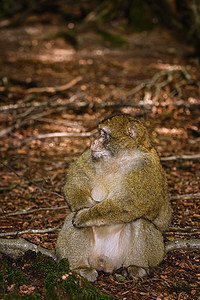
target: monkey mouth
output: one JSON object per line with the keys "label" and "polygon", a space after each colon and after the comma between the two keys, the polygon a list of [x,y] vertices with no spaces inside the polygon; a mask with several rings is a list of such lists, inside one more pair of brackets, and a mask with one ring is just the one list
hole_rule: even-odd
{"label": "monkey mouth", "polygon": [[111,155],[110,154],[108,151],[104,151],[92,150],[91,153],[93,158],[97,159],[100,158],[104,158],[102,159],[106,158],[104,159],[108,158],[106,159],[110,158]]}

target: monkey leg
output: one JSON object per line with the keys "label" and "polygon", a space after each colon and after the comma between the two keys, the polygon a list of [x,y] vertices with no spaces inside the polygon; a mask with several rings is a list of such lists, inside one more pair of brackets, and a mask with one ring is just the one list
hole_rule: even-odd
{"label": "monkey leg", "polygon": [[88,280],[92,282],[96,280],[98,275],[97,271],[91,267],[88,261],[91,254],[92,244],[92,230],[90,227],[78,229],[72,225],[72,219],[75,213],[71,213],[70,215],[66,217],[64,224],[58,236],[56,247],[56,253],[59,258],[66,258],[69,260],[70,268],[73,271],[79,274]]}
{"label": "monkey leg", "polygon": [[139,219],[131,223],[131,239],[129,247],[128,253],[125,259],[124,266],[126,267],[129,274],[131,276],[143,277],[148,274],[149,267],[154,267],[158,265],[163,259],[165,251],[164,250],[164,245],[162,233],[158,230],[156,228],[150,221],[143,219]]}

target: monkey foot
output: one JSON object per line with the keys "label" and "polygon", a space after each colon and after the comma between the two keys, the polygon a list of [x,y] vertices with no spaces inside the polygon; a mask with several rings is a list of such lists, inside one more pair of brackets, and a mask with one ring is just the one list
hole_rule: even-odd
{"label": "monkey foot", "polygon": [[97,277],[98,277],[98,273],[95,269],[91,268],[83,268],[81,269],[77,269],[76,272],[80,274],[83,277],[89,281],[92,282],[96,281]]}
{"label": "monkey foot", "polygon": [[127,271],[128,275],[130,278],[137,277],[144,277],[148,275],[148,270],[144,268],[137,266],[132,265],[132,266],[127,267]]}

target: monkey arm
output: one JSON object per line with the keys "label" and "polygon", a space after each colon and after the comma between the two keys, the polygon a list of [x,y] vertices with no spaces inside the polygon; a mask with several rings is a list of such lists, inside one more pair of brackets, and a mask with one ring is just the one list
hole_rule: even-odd
{"label": "monkey arm", "polygon": [[66,183],[64,187],[64,192],[66,201],[72,211],[77,211],[84,208],[88,208],[94,205],[95,203],[91,196],[91,179],[93,175],[93,171],[90,165],[90,153],[91,152],[87,151],[79,157],[75,162],[71,164],[68,170]]}
{"label": "monkey arm", "polygon": [[79,211],[75,216],[73,222],[74,226],[77,227],[98,226],[115,224],[124,223],[128,223],[140,218],[145,218],[152,221],[159,215],[161,208],[166,199],[164,198],[165,188],[162,184],[158,175],[154,171],[154,176],[148,172],[146,173],[137,171],[137,174],[132,174],[132,176],[127,176],[127,181],[124,185],[126,189],[124,189],[118,193],[114,194],[103,201],[98,203],[92,207],[88,209],[84,209]]}
{"label": "monkey arm", "polygon": [[71,211],[77,211],[84,208],[88,208],[93,206],[96,202],[92,199],[90,189],[84,186],[78,186],[74,184],[70,184],[66,183],[64,190],[65,194],[65,198],[68,205]]}
{"label": "monkey arm", "polygon": [[115,198],[109,198],[97,204],[90,208],[86,208],[79,211],[77,213],[74,217],[73,221],[73,225],[78,228],[81,227],[98,226],[115,224],[124,223],[129,223],[133,221],[142,217],[152,220],[154,219],[154,211],[150,208],[148,206],[144,207],[136,207],[133,202],[131,205],[126,203],[121,199]]}

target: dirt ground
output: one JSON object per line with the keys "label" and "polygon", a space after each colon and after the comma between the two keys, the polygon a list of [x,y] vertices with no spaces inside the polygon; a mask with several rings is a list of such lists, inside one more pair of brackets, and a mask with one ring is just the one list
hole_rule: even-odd
{"label": "dirt ground", "polygon": [[[165,236],[166,240],[199,238],[200,204],[199,186],[200,152],[199,146],[200,138],[200,75],[198,61],[187,56],[192,50],[190,46],[183,43],[170,33],[162,29],[156,29],[152,32],[135,33],[127,35],[128,44],[115,49],[91,30],[80,34],[80,48],[76,51],[63,37],[54,38],[56,33],[62,30],[65,25],[52,15],[52,23],[39,22],[37,17],[32,16],[23,26],[12,28],[1,28],[0,33],[0,175],[0,219],[1,237],[12,238],[22,237],[36,244],[50,249],[54,248],[56,239],[65,217],[65,203],[62,191],[69,163],[87,149],[94,137],[93,131],[100,120],[114,113],[129,113],[143,121],[160,156],[167,175],[173,210],[173,218],[171,226]],[[116,299],[200,299],[199,289],[200,285],[200,251],[179,250],[168,253],[162,263],[147,279],[120,281],[117,277],[102,273],[94,285]],[[44,291],[37,274],[35,280],[27,275],[27,280],[23,288],[18,286],[21,295],[30,295],[36,289]],[[45,136],[55,132],[57,136]],[[60,137],[57,133],[64,133],[65,137]],[[44,231],[34,233],[32,229]]]}

